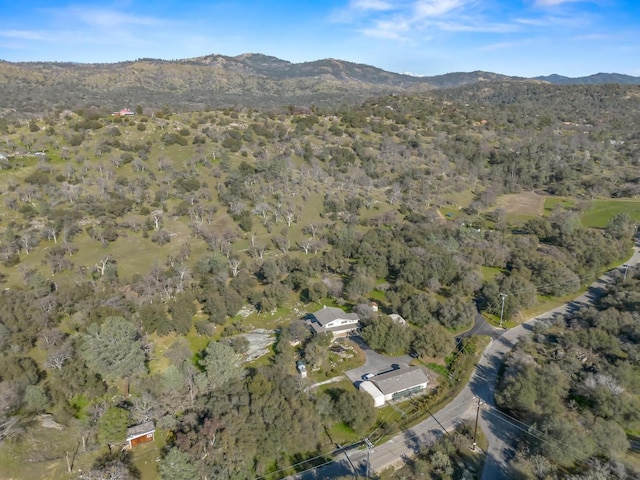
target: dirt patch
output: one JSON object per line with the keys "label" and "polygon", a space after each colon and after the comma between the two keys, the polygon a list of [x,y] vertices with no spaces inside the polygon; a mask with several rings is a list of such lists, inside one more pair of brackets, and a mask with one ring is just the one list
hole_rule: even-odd
{"label": "dirt patch", "polygon": [[498,197],[496,204],[497,208],[502,208],[508,214],[523,215],[538,216],[543,214],[544,204],[546,196],[533,192],[523,192],[516,194],[508,194]]}

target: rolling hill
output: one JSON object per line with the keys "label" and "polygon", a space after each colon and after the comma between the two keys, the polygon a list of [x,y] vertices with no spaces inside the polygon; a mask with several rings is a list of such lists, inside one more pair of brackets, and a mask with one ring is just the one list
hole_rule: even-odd
{"label": "rolling hill", "polygon": [[214,54],[201,57],[177,60],[144,59],[108,64],[88,64],[45,62],[17,63],[0,61],[0,86],[3,92],[0,102],[0,113],[19,115],[27,115],[54,110],[73,109],[89,105],[115,109],[127,106],[143,105],[156,108],[165,107],[182,110],[200,110],[209,107],[236,107],[267,108],[287,105],[326,106],[357,103],[372,96],[395,93],[407,93],[440,88],[449,88],[484,82],[507,81],[540,81],[557,84],[580,83],[640,83],[639,78],[613,74],[600,74],[580,79],[572,79],[555,75],[528,79],[481,71],[452,73],[428,77],[420,77],[390,72],[372,66],[333,59],[325,59],[301,63],[293,63],[270,56],[250,53],[232,57]]}

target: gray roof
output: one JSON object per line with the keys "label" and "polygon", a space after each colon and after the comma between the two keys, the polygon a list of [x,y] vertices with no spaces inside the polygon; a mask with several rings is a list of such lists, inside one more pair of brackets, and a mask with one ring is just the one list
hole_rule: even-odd
{"label": "gray roof", "polygon": [[335,335],[352,331],[357,330],[360,326],[357,324],[352,324],[340,325],[333,327],[325,327],[315,322],[311,322],[309,325],[313,332],[317,334],[324,333],[331,333]]}
{"label": "gray roof", "polygon": [[377,375],[370,379],[378,388],[385,395],[403,391],[418,385],[423,384],[428,382],[428,377],[421,368],[415,367],[408,367]]}
{"label": "gray roof", "polygon": [[324,307],[324,308],[313,313],[313,315],[319,324],[323,326],[337,319],[359,320],[359,316],[355,313],[347,313],[342,310],[338,308],[332,307]]}
{"label": "gray roof", "polygon": [[127,436],[127,439],[138,436],[153,432],[155,428],[153,421],[150,421],[128,428],[126,432]]}

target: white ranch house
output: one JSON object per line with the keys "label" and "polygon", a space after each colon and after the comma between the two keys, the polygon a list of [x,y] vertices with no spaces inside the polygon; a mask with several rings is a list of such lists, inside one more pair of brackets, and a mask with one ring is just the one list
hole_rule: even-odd
{"label": "white ranch house", "polygon": [[315,334],[324,333],[330,333],[335,337],[345,336],[359,329],[359,316],[355,313],[347,313],[336,307],[326,307],[313,313],[308,320],[308,324]]}

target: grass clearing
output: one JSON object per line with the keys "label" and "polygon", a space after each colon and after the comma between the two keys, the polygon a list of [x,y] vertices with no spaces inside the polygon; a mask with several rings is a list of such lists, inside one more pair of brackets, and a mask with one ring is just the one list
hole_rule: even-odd
{"label": "grass clearing", "polygon": [[133,463],[140,473],[140,478],[144,480],[156,480],[160,478],[157,468],[158,463],[157,459],[161,458],[162,454],[162,450],[166,442],[167,433],[161,430],[156,430],[155,435],[155,441],[137,446],[131,450],[131,457]]}
{"label": "grass clearing", "polygon": [[192,352],[196,354],[200,352],[206,348],[209,343],[211,339],[207,336],[198,334],[195,328],[196,327],[192,327],[186,337]]}
{"label": "grass clearing", "polygon": [[445,194],[441,197],[452,206],[455,210],[459,210],[461,206],[461,208],[468,207],[472,203],[476,196],[476,194],[470,190],[466,190],[462,192],[457,192],[454,194]]}
{"label": "grass clearing", "polygon": [[544,203],[544,210],[543,212],[544,216],[549,216],[557,206],[559,206],[565,209],[570,209],[576,207],[576,202],[574,199],[562,197],[546,197]]}
{"label": "grass clearing", "polygon": [[341,422],[333,424],[328,430],[328,433],[331,439],[334,443],[342,445],[346,445],[354,442],[360,440],[360,435],[357,433],[350,427]]}
{"label": "grass clearing", "polygon": [[508,220],[512,223],[522,223],[527,220],[534,218],[543,214],[546,197],[535,192],[523,192],[516,194],[508,194],[498,197],[496,203],[496,207],[504,210]]}
{"label": "grass clearing", "polygon": [[458,207],[450,206],[447,206],[439,208],[439,211],[443,217],[450,220],[456,218],[461,215],[467,215]]}
{"label": "grass clearing", "polygon": [[634,222],[640,222],[640,199],[617,199],[613,200],[594,200],[590,208],[581,215],[582,224],[586,227],[599,228],[605,228],[612,217],[618,214],[626,213]]}
{"label": "grass clearing", "polygon": [[490,267],[483,266],[480,272],[482,277],[485,282],[488,282],[494,279],[503,272],[500,268]]}
{"label": "grass clearing", "polygon": [[[101,449],[82,452],[82,433],[79,426],[62,427],[62,429],[46,428],[37,423],[27,427],[26,432],[20,440],[12,442],[3,442],[0,446],[0,480],[27,479],[55,480],[62,479],[76,479],[80,471],[89,471],[96,457],[105,452]],[[67,453],[73,468],[72,473],[68,473],[67,458]]]}

